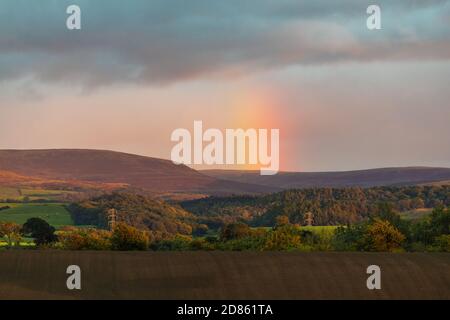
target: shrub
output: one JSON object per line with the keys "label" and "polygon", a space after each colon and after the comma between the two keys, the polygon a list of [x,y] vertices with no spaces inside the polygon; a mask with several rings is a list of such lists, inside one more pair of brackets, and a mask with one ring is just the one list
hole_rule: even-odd
{"label": "shrub", "polygon": [[22,238],[21,231],[21,226],[13,222],[0,222],[0,238],[4,237],[6,238],[8,247],[12,247],[14,245],[19,245]]}
{"label": "shrub", "polygon": [[164,239],[153,242],[151,246],[151,249],[159,251],[186,251],[191,249],[191,241],[192,241],[191,237],[182,235],[175,235],[168,239]]}
{"label": "shrub", "polygon": [[205,224],[199,224],[198,226],[197,224],[194,230],[193,233],[194,236],[204,236],[208,231],[208,226]]}
{"label": "shrub", "polygon": [[269,232],[266,238],[264,246],[264,250],[275,251],[286,250],[299,249],[301,242],[300,234],[297,228],[291,225],[285,225],[276,228],[276,229]]}
{"label": "shrub", "polygon": [[288,225],[290,224],[289,217],[285,215],[279,215],[281,216],[277,216],[275,222],[275,227],[279,227],[283,226]]}
{"label": "shrub", "polygon": [[63,249],[72,250],[109,250],[112,248],[111,239],[111,232],[105,230],[89,229],[75,229],[77,230],[66,231],[59,233],[58,237],[60,244]]}
{"label": "shrub", "polygon": [[247,224],[241,223],[233,223],[224,226],[221,231],[220,238],[222,241],[226,241],[230,240],[239,239],[247,237],[251,234],[251,230],[249,226]]}
{"label": "shrub", "polygon": [[440,250],[438,251],[450,252],[450,235],[446,234],[448,235],[443,235],[436,237],[435,242],[436,247]]}
{"label": "shrub", "polygon": [[400,248],[406,237],[388,221],[375,218],[373,222],[367,226],[367,230],[364,237],[365,246],[367,250],[372,251],[394,251]]}
{"label": "shrub", "polygon": [[321,229],[315,234],[314,239],[312,246],[313,249],[319,251],[329,251],[333,250],[333,245],[334,231],[332,230],[325,229]]}
{"label": "shrub", "polygon": [[230,240],[225,242],[217,243],[216,248],[220,250],[243,251],[260,251],[264,250],[266,238],[263,236],[252,235],[247,237],[238,239]]}
{"label": "shrub", "polygon": [[367,226],[365,223],[361,223],[361,224],[342,226],[339,227],[335,230],[333,240],[332,238],[332,243],[334,250],[341,251],[360,251],[364,249],[364,245],[363,238],[366,231]]}
{"label": "shrub", "polygon": [[214,250],[215,248],[214,244],[213,244],[205,239],[193,239],[189,244],[189,248],[192,250],[205,250],[209,251],[210,250]]}
{"label": "shrub", "polygon": [[147,232],[141,231],[133,227],[121,222],[117,224],[113,231],[111,239],[112,248],[115,250],[120,250],[124,251],[133,250],[147,250],[150,242],[149,235]]}
{"label": "shrub", "polygon": [[446,235],[450,234],[450,208],[445,209],[441,207],[435,208],[430,216],[425,218],[421,222],[415,223],[412,227],[412,237],[414,241],[419,241],[424,243],[428,245],[432,245],[435,241],[435,239],[441,235]]}

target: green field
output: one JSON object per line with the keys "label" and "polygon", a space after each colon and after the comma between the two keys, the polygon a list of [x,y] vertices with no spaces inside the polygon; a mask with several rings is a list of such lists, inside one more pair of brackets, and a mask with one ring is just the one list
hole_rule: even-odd
{"label": "green field", "polygon": [[[339,227],[334,225],[332,226],[300,226],[299,229],[302,230],[310,231],[314,233],[330,232],[334,232],[335,229]],[[270,230],[273,228],[271,227],[263,227],[263,229]]]}
{"label": "green field", "polygon": [[334,232],[337,227],[338,229],[338,226],[301,226],[300,228],[301,230],[305,230],[317,233],[326,232]]}
{"label": "green field", "polygon": [[65,195],[78,193],[74,191],[58,190],[51,190],[35,188],[24,188],[4,187],[0,187],[0,199],[9,199],[18,201],[22,201],[26,198],[30,200],[44,199],[54,201],[58,201],[61,197]]}
{"label": "green field", "polygon": [[401,218],[405,219],[406,220],[415,220],[420,219],[432,213],[433,209],[429,208],[420,208],[418,209],[414,209],[409,211],[401,212],[400,214]]}
{"label": "green field", "polygon": [[72,219],[69,213],[66,209],[63,204],[59,203],[0,203],[0,207],[9,206],[11,209],[1,210],[0,213],[0,221],[14,222],[19,224],[23,224],[30,218],[37,217],[46,220],[48,223],[57,228],[68,225],[73,225]]}
{"label": "green field", "polygon": [[[24,239],[24,240],[20,242],[20,247],[34,247],[36,246],[32,239]],[[0,248],[5,247],[7,247],[8,244],[4,239],[0,238]]]}

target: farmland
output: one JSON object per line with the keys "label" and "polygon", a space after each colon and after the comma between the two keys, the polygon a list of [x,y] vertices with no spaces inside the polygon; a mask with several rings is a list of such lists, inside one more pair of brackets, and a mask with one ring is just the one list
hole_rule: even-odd
{"label": "farmland", "polygon": [[420,219],[426,216],[431,214],[432,210],[433,209],[427,208],[420,208],[412,210],[400,213],[400,215],[403,219],[410,220],[415,220]]}
{"label": "farmland", "polygon": [[44,200],[57,201],[62,197],[70,195],[77,194],[78,193],[74,191],[60,190],[56,190],[36,188],[7,187],[3,186],[2,188],[0,185],[0,199],[6,200],[6,199],[10,200],[21,201],[25,200],[25,199],[30,201],[42,199]]}
{"label": "farmland", "polygon": [[[2,268],[0,275],[0,299],[193,299],[416,299],[450,299],[450,254],[426,253],[391,254],[387,253],[315,253],[279,252],[116,252],[13,250],[0,252],[0,264]],[[82,271],[82,290],[69,291],[66,287],[66,267],[72,264],[78,264]],[[382,290],[368,290],[366,286],[366,268],[373,263],[381,267]]]}
{"label": "farmland", "polygon": [[19,224],[23,224],[30,218],[37,217],[46,220],[50,224],[57,228],[67,225],[73,225],[72,219],[64,204],[58,203],[0,203],[0,207],[7,206],[11,208],[0,211],[0,221],[14,222]]}
{"label": "farmland", "polygon": [[335,229],[339,226],[301,226],[300,229],[303,230],[310,231],[314,233],[319,233],[326,232],[331,233],[335,231]]}

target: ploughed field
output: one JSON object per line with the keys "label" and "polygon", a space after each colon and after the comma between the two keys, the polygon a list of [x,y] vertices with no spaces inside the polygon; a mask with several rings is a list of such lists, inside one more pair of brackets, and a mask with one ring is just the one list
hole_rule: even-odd
{"label": "ploughed field", "polygon": [[[39,250],[0,250],[0,299],[190,299],[450,299],[450,253],[410,253],[400,254],[378,253],[310,253],[283,252],[108,252]],[[366,268],[373,264],[381,266],[381,290],[368,290],[366,286]],[[66,286],[66,267],[74,264],[81,267],[81,290],[68,290]]]}

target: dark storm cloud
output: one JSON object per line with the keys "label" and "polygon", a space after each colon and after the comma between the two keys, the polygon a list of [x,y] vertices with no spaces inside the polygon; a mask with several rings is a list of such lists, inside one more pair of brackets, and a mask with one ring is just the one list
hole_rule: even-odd
{"label": "dark storm cloud", "polygon": [[[44,82],[78,83],[89,88],[119,82],[164,84],[178,81],[231,74],[239,74],[303,64],[324,64],[353,61],[420,59],[439,60],[450,58],[450,27],[448,21],[450,1],[373,1],[349,0],[340,1],[258,0],[251,1],[235,0],[187,0],[129,1],[107,0],[86,1],[26,0],[3,0],[0,4],[0,81],[28,77]],[[374,2],[382,6],[383,30],[371,32],[365,28],[365,7]],[[65,28],[66,6],[77,3],[82,9],[82,31],[69,31]]]}

